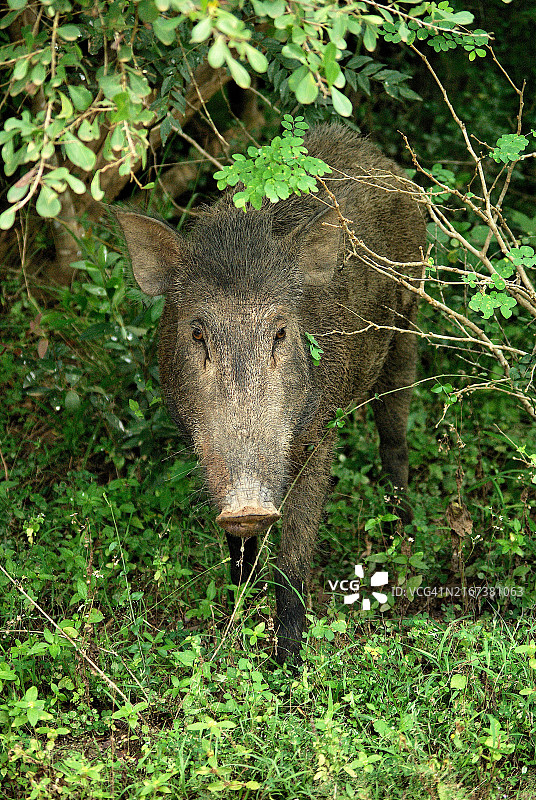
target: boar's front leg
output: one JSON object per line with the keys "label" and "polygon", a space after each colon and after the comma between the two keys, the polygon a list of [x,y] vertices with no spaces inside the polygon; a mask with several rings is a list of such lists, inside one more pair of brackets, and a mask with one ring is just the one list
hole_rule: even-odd
{"label": "boar's front leg", "polygon": [[334,436],[330,433],[312,454],[304,450],[293,463],[305,464],[283,507],[282,539],[275,571],[277,613],[277,639],[276,660],[280,665],[287,661],[296,665],[299,661],[302,635],[305,625],[305,616],[307,597],[307,581],[325,499],[330,483],[330,470],[333,453]]}

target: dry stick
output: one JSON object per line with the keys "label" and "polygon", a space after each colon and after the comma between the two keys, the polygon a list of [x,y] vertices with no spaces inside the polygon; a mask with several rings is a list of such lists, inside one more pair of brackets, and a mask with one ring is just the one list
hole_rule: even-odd
{"label": "dry stick", "polygon": [[[472,158],[476,166],[482,190],[484,201],[491,222],[492,216],[490,201],[489,192],[482,166],[482,160],[476,153],[473,147],[464,122],[458,116],[449,98],[446,90],[430,63],[425,55],[418,50],[414,45],[410,45],[411,49],[423,60],[427,68],[437,84],[443,96],[444,101],[448,108],[454,120],[460,129],[468,151]],[[506,255],[507,249],[498,230],[494,231],[502,251]]]}
{"label": "dry stick", "polygon": [[[424,291],[424,271],[419,287],[406,280],[404,275],[393,268],[405,265],[401,263],[392,261],[375,253],[356,237],[353,231],[349,231],[347,219],[343,218],[336,200],[323,181],[321,181],[328,193],[334,201],[342,224],[352,244],[354,255],[359,255],[356,249],[356,245],[367,253],[370,258],[364,259],[373,269],[387,275],[396,280],[403,286],[424,299],[433,307],[442,311],[449,317],[457,321],[461,328],[465,333],[465,326],[469,327],[480,341],[492,352],[503,368],[507,376],[509,376],[510,367],[499,348],[493,344],[480,328],[465,317],[447,306],[433,298]],[[516,395],[531,416],[536,419],[536,412],[523,395]],[[378,261],[383,262],[388,269],[383,269],[379,266]],[[422,264],[424,269],[427,263],[423,260]]]}
{"label": "dry stick", "polygon": [[[0,449],[0,458],[2,462],[3,468],[4,466],[5,480],[8,481],[9,479],[9,473],[7,465],[2,452],[1,447]],[[8,493],[10,488],[6,488],[6,493]]]}
{"label": "dry stick", "polygon": [[[433,345],[433,339],[450,342],[474,344],[484,344],[481,340],[468,336],[458,337],[423,331],[415,325],[411,329],[385,325],[380,325],[358,315],[350,309],[341,305],[342,308],[360,318],[364,322],[366,327],[358,330],[351,331],[347,331],[335,329],[324,333],[314,334],[316,338],[320,338],[332,335],[352,336],[365,333],[369,330],[388,330],[396,333],[414,335],[427,340]],[[505,345],[495,345],[498,349],[515,355],[524,356],[528,353],[519,349]]]}
{"label": "dry stick", "polygon": [[[491,53],[493,60],[502,72],[503,74],[514,90],[519,96],[520,90],[516,86],[502,65],[497,58],[491,45],[487,45],[488,51]],[[518,134],[520,131],[520,127],[518,123]]]}
{"label": "dry stick", "polygon": [[[407,267],[410,263],[395,262],[376,254],[348,228],[349,221],[343,217],[338,203],[334,195],[327,186],[324,180],[319,179],[334,205],[344,230],[352,244],[353,255],[359,255],[356,249],[356,245],[367,253],[369,258],[365,259],[367,264],[377,271],[387,275],[397,281],[403,286],[424,299],[433,307],[444,312],[447,316],[456,320],[463,331],[469,326],[479,341],[489,349],[504,369],[505,373],[509,378],[510,366],[499,348],[487,337],[481,329],[465,317],[432,297],[424,291],[424,272],[427,262],[410,262],[413,266],[422,265],[423,269],[422,276],[419,287],[407,281],[405,275],[395,270],[394,267]],[[536,418],[536,412],[523,395],[517,395],[532,418]],[[423,198],[430,211],[434,213],[434,208],[420,187],[415,187]],[[383,263],[387,266],[387,272],[378,265],[377,260]],[[476,248],[471,249],[478,255]],[[531,310],[536,314],[536,309]],[[405,178],[399,182],[405,182]],[[446,219],[446,224],[450,225]]]}
{"label": "dry stick", "polygon": [[[505,348],[499,347],[493,343],[477,325],[445,304],[432,298],[424,289],[424,270],[427,262],[411,262],[415,265],[422,263],[423,269],[422,277],[418,287],[407,280],[405,275],[393,268],[398,267],[409,266],[400,262],[395,262],[378,255],[368,248],[363,241],[358,239],[353,231],[348,228],[349,221],[343,217],[337,200],[321,178],[321,183],[333,202],[343,228],[352,244],[353,255],[358,255],[356,245],[367,253],[369,257],[364,259],[373,269],[391,277],[413,293],[426,300],[432,307],[442,311],[445,315],[456,322],[466,336],[466,327],[474,333],[478,342],[486,346],[499,362],[508,378],[510,374],[510,366],[502,352]],[[441,212],[437,210],[426,196],[423,189],[412,184],[420,195],[430,214],[441,228],[448,234],[450,230],[472,252],[479,258],[480,253],[461,237]],[[531,417],[536,418],[536,411],[524,395],[519,393],[514,393]],[[536,308],[529,303],[516,291],[514,287],[510,287],[516,298],[532,315],[536,317]],[[387,269],[383,269],[379,266],[378,261],[386,265]],[[411,183],[405,179],[400,179],[401,183]],[[489,261],[492,271],[496,271]],[[446,229],[441,225],[442,220]]]}
{"label": "dry stick", "polygon": [[258,90],[252,86],[248,86],[248,90],[257,96],[266,104],[279,115],[282,113],[280,108],[273,104]]}
{"label": "dry stick", "polygon": [[[430,201],[426,201],[426,206],[431,218],[440,228],[446,235],[459,241],[463,248],[467,250],[477,257],[488,269],[491,274],[497,273],[497,271],[487,256],[483,256],[481,251],[470,244],[467,239],[454,228],[444,214],[435,206]],[[509,290],[519,303],[531,316],[536,317],[536,306],[530,302],[530,298],[534,296],[534,290],[529,282],[530,289],[523,289],[509,281],[508,286]],[[526,299],[528,293],[529,299]]]}
{"label": "dry stick", "polygon": [[[403,286],[424,299],[433,307],[439,309],[462,324],[463,328],[467,325],[474,332],[478,339],[490,349],[499,360],[505,371],[510,369],[508,363],[497,348],[479,327],[462,315],[436,300],[424,291],[424,272],[426,265],[426,261],[416,262],[396,262],[377,254],[369,248],[348,227],[348,221],[341,214],[339,205],[333,193],[329,190],[324,181],[319,179],[334,204],[345,231],[349,238],[353,249],[352,255],[359,256],[356,246],[366,252],[368,257],[365,262],[374,269],[396,280]],[[395,270],[394,267],[404,267],[410,264],[414,266],[421,265],[423,268],[421,280],[418,287],[405,279],[405,275]],[[387,271],[379,267],[378,260],[387,266]]]}
{"label": "dry stick", "polygon": [[[480,328],[465,317],[429,295],[424,289],[422,284],[418,287],[407,280],[398,272],[392,268],[389,259],[377,255],[352,233],[352,240],[363,250],[367,253],[368,257],[362,259],[375,270],[391,277],[407,289],[422,298],[434,308],[441,311],[447,316],[457,321],[463,330],[467,327],[474,333],[478,340],[491,351],[509,379],[510,373],[510,366],[500,349],[492,342]],[[536,419],[536,411],[522,394],[516,394],[516,396],[532,418]],[[374,259],[383,262],[387,265],[383,269]],[[396,262],[391,262],[396,266]]]}
{"label": "dry stick", "polygon": [[[494,207],[496,210],[494,221],[500,216],[503,225],[506,229],[511,237],[515,245],[516,239],[504,220],[502,220],[501,210],[503,201],[510,184],[514,168],[520,159],[510,163],[507,169],[507,174],[499,197]],[[519,96],[519,105],[517,117],[517,134],[521,134],[522,120],[522,116],[524,105],[524,93],[526,85],[525,79],[521,89],[518,89],[509,78],[511,84]],[[536,302],[536,292],[522,265],[516,265],[516,270],[520,277],[532,300]],[[489,246],[493,233],[491,228],[490,228],[484,245],[481,252],[485,255]],[[490,48],[495,61],[502,71],[506,74]],[[497,181],[495,181],[490,188],[490,195],[493,190]],[[530,156],[531,157],[536,154],[528,154],[524,157]]]}
{"label": "dry stick", "polygon": [[202,155],[221,171],[225,167],[215,158],[210,154],[199,144],[191,137],[185,133],[180,129],[174,126],[174,130],[186,141],[196,148],[201,155]]}
{"label": "dry stick", "polygon": [[[397,262],[393,262],[386,258],[377,254],[372,250],[361,240],[352,233],[351,237],[352,243],[367,254],[366,258],[361,257],[370,266],[377,271],[391,277],[413,293],[424,299],[434,308],[459,321],[462,325],[470,328],[478,339],[490,349],[505,369],[509,368],[508,363],[494,344],[479,327],[465,317],[429,295],[424,289],[422,280],[418,287],[409,281],[399,272],[393,268],[401,265]],[[378,261],[383,263],[385,267],[381,267]]]}
{"label": "dry stick", "polygon": [[[76,643],[48,614],[23,588],[5,569],[0,563],[0,570],[16,588],[62,636],[72,645],[79,656],[81,657],[101,676],[111,689],[119,694],[125,702],[130,704],[130,700],[122,691],[98,666],[85,651],[81,650]],[[147,698],[149,696],[140,684],[136,681],[144,693]]]}
{"label": "dry stick", "polygon": [[[447,235],[451,235],[458,240],[464,249],[466,249],[473,254],[487,267],[490,274],[494,275],[497,271],[487,256],[482,256],[480,251],[474,247],[459,233],[452,227],[443,213],[431,204],[427,208],[432,219]],[[531,300],[536,298],[533,288],[527,278],[528,286],[522,287],[510,281],[507,282],[510,293],[514,296],[516,300],[532,317],[536,317],[536,306]],[[515,264],[515,270],[518,271],[519,267]]]}
{"label": "dry stick", "polygon": [[229,144],[221,134],[217,128],[209,112],[205,101],[196,81],[194,73],[186,56],[182,43],[180,43],[181,50],[183,55],[184,61],[188,69],[192,83],[196,91],[197,96],[201,106],[205,114],[205,118],[213,130],[220,142],[224,153],[228,154]]}
{"label": "dry stick", "polygon": [[[460,129],[466,144],[468,150],[476,165],[484,197],[487,215],[487,223],[494,235],[504,256],[510,261],[512,261],[512,257],[497,226],[490,200],[491,190],[488,189],[482,166],[482,160],[476,154],[473,148],[464,123],[458,116],[454,108],[451,103],[446,90],[425,55],[412,45],[411,47],[419,56],[423,60],[429,71],[439,87],[445,102],[454,120]],[[517,93],[520,94],[520,108],[518,112],[518,131],[520,128],[520,123],[523,106],[523,98],[522,91],[514,87]],[[522,267],[525,278],[528,284],[527,288],[531,296],[535,296],[534,290]],[[489,270],[490,262],[485,264]],[[499,63],[495,57],[495,62]],[[521,272],[517,273],[521,276]]]}
{"label": "dry stick", "polygon": [[[413,184],[420,197],[419,201],[425,205],[432,219],[446,235],[459,241],[463,248],[475,255],[484,265],[492,275],[497,272],[493,264],[487,256],[486,252],[489,246],[489,240],[495,233],[487,214],[472,204],[469,199],[457,191],[452,192],[485,222],[489,230],[488,237],[485,244],[480,250],[471,245],[469,241],[459,232],[454,228],[444,213],[440,210],[438,206],[433,204],[423,189]],[[509,289],[521,306],[533,316],[536,316],[536,307],[529,301],[532,299],[536,300],[536,294],[523,268],[516,265],[516,270],[523,282],[528,298],[524,290],[513,284],[509,283]],[[406,146],[412,157],[413,162],[417,169],[447,191],[451,191],[446,185],[441,183],[422,168],[406,136],[402,133]],[[508,260],[513,260],[508,252]]]}

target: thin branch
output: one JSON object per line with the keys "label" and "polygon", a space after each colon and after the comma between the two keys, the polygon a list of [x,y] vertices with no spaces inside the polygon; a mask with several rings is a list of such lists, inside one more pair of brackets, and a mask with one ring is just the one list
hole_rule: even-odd
{"label": "thin branch", "polygon": [[[345,306],[340,305],[342,308],[358,317],[365,323],[365,327],[356,330],[348,331],[338,329],[334,329],[323,333],[312,333],[316,338],[320,338],[333,335],[350,336],[362,335],[370,330],[388,330],[400,334],[405,334],[417,336],[433,343],[433,340],[438,340],[442,342],[454,342],[458,344],[484,344],[482,340],[469,336],[458,337],[424,331],[416,326],[409,329],[390,325],[381,325],[373,322],[362,317]],[[493,345],[499,350],[523,357],[527,355],[527,351],[505,345]]]}
{"label": "thin branch", "polygon": [[174,126],[174,130],[186,141],[198,150],[199,153],[204,156],[204,158],[211,162],[217,169],[222,170],[223,166],[220,162],[209,153],[197,142],[191,137],[187,134],[183,132],[180,128]]}

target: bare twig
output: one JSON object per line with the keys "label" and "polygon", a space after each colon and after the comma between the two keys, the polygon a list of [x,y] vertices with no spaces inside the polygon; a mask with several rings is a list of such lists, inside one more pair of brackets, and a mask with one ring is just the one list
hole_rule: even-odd
{"label": "bare twig", "polygon": [[222,170],[223,166],[220,161],[215,158],[209,153],[197,142],[191,137],[180,129],[175,127],[176,132],[186,141],[190,144],[197,149],[204,158],[211,162],[217,169]]}

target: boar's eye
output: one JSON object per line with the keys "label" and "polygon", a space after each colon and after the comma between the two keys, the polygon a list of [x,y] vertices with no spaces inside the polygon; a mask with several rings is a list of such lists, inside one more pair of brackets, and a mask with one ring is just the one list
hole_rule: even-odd
{"label": "boar's eye", "polygon": [[200,342],[203,341],[203,333],[202,329],[198,326],[195,326],[192,330],[192,335],[193,339]]}
{"label": "boar's eye", "polygon": [[275,339],[280,341],[286,338],[286,331],[285,327],[281,327],[276,333],[275,335]]}

